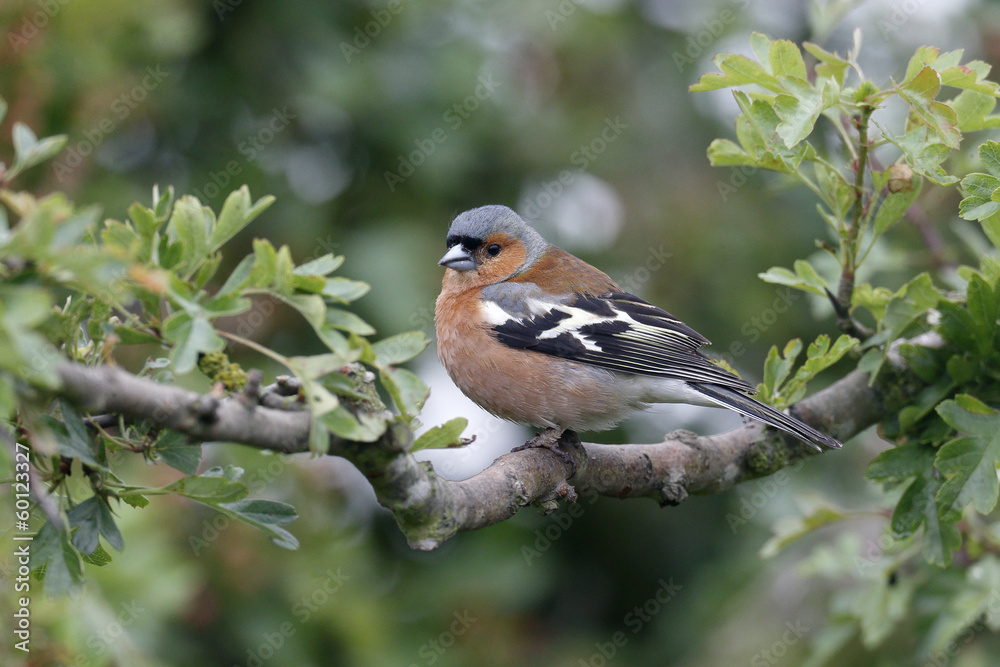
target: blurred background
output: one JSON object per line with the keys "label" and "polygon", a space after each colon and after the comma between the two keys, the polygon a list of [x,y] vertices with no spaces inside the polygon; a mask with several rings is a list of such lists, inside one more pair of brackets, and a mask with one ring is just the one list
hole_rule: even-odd
{"label": "blurred background", "polygon": [[[925,43],[1000,64],[1000,6],[977,0],[774,1],[746,0],[570,0],[327,2],[320,0],[4,0],[0,5],[0,93],[11,107],[0,131],[0,151],[9,156],[11,123],[26,122],[40,135],[68,133],[69,147],[47,168],[30,171],[18,184],[39,192],[66,190],[78,204],[100,203],[107,217],[123,219],[132,201],[149,202],[154,184],[197,195],[216,209],[231,190],[246,182],[255,197],[273,193],[278,202],[230,245],[227,261],[234,266],[258,236],[289,245],[298,261],[330,252],[347,255],[340,274],[372,284],[356,309],[385,336],[418,328],[433,338],[433,302],[439,288],[446,227],[457,213],[489,202],[513,206],[555,243],[604,269],[624,287],[669,310],[714,341],[712,349],[755,383],[769,346],[836,330],[822,301],[762,283],[755,274],[815,253],[814,240],[827,234],[810,195],[766,174],[709,167],[704,151],[714,136],[732,137],[735,108],[730,92],[688,93],[719,51],[748,52],[751,30],[845,53],[856,25],[865,31],[861,65],[880,86],[901,77],[913,49]],[[33,599],[32,665],[802,665],[826,619],[830,587],[804,575],[802,560],[820,542],[877,545],[884,517],[833,528],[771,560],[758,555],[774,524],[818,492],[852,509],[873,506],[879,492],[861,479],[867,462],[886,445],[868,433],[840,452],[813,460],[782,475],[662,510],[653,501],[586,498],[546,518],[529,509],[502,525],[458,536],[431,554],[412,551],[358,473],[342,460],[270,456],[231,445],[206,445],[203,466],[233,463],[246,468],[252,495],[291,502],[301,515],[289,528],[303,544],[295,553],[279,549],[261,534],[180,498],[155,498],[145,510],[119,509],[126,547],[107,568],[87,567],[88,587],[70,599]],[[438,364],[432,346],[411,366],[433,389],[423,420],[428,426],[464,414],[477,441],[466,449],[433,453],[435,469],[451,478],[467,478],[531,434],[490,417],[459,395]],[[723,410],[661,407],[612,431],[586,437],[598,442],[654,442],[674,428],[717,433],[740,423]],[[264,302],[232,326],[283,353],[308,354],[321,350],[309,327],[293,313]],[[948,260],[949,248],[928,250],[921,231],[905,223],[881,251],[879,283],[894,287],[906,276]],[[826,664],[896,664],[900,636],[872,655],[855,638]],[[138,481],[167,483],[180,473],[136,460],[127,470]],[[948,227],[958,209],[955,189],[935,193],[942,214],[929,224]],[[994,664],[977,644],[965,649],[954,664]],[[264,363],[231,349],[243,363]]]}

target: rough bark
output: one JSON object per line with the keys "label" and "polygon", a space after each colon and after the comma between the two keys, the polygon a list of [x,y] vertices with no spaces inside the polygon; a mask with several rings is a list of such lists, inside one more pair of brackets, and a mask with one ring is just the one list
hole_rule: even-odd
{"label": "rough bark", "polygon": [[[530,503],[552,511],[562,499],[574,500],[578,491],[620,498],[650,497],[665,505],[676,505],[689,495],[717,493],[746,480],[768,475],[802,458],[816,454],[814,448],[755,422],[728,432],[707,437],[677,430],[655,444],[611,445],[581,443],[572,436],[561,440],[575,467],[546,449],[526,449],[501,456],[483,472],[463,481],[450,481],[437,476],[429,463],[419,462],[407,451],[413,435],[399,423],[374,444],[331,439],[329,453],[347,458],[364,473],[374,488],[380,503],[391,511],[413,548],[431,550],[460,531],[479,529],[505,520]],[[219,398],[153,382],[112,366],[94,368],[68,363],[60,367],[64,397],[90,413],[114,413],[184,432],[196,441],[227,441],[285,453],[308,452],[309,414],[254,405],[243,396]],[[882,417],[906,404],[923,385],[894,354],[872,387],[867,373],[856,371],[796,405],[791,411],[806,423],[845,441],[879,421]]]}

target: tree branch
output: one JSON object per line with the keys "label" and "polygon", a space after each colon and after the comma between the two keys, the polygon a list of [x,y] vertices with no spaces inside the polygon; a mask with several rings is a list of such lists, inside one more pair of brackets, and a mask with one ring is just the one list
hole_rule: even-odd
{"label": "tree branch", "polygon": [[[573,467],[546,449],[530,449],[503,455],[481,473],[463,481],[450,481],[437,476],[429,462],[418,462],[408,451],[413,435],[403,424],[396,424],[374,444],[332,439],[329,453],[346,457],[366,475],[382,505],[391,510],[413,549],[430,550],[461,531],[477,529],[506,520],[528,504],[538,504],[543,511],[555,510],[560,499],[574,500],[578,491],[620,498],[652,497],[662,505],[675,505],[691,494],[715,494],[743,481],[769,475],[798,460],[816,453],[811,446],[755,422],[716,436],[699,436],[686,431],[671,432],[661,443],[634,445],[581,444],[573,435],[561,442],[577,466],[573,479],[567,480]],[[152,421],[161,426],[183,432],[196,441],[227,441],[288,453],[308,451],[309,413],[248,405],[236,397],[217,398],[140,378],[112,366],[94,368],[66,362],[59,370],[63,383],[62,396],[91,413],[109,412]],[[906,404],[924,385],[892,352],[875,385],[869,386],[869,375],[858,370],[791,408],[796,418],[845,441]],[[925,334],[922,340],[910,341],[928,346],[941,344],[935,334]]]}

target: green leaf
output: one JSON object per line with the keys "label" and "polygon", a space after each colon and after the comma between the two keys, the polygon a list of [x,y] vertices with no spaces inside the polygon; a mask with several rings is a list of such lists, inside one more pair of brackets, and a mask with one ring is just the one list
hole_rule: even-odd
{"label": "green leaf", "polygon": [[227,294],[223,295],[217,295],[204,303],[203,307],[206,316],[213,319],[226,316],[234,316],[248,311],[252,306],[252,302],[249,298],[243,297],[237,294]]}
{"label": "green leaf", "polygon": [[82,554],[92,554],[99,545],[98,535],[103,536],[111,546],[120,552],[124,547],[124,542],[121,534],[115,522],[110,508],[104,500],[95,495],[65,512],[71,526],[76,528],[72,538],[72,543]]}
{"label": "green leaf", "polygon": [[893,295],[891,291],[883,287],[874,287],[868,283],[856,284],[852,297],[852,308],[863,307],[870,311],[878,322],[882,319],[885,307],[892,298]]}
{"label": "green leaf", "polygon": [[369,291],[370,287],[367,283],[340,277],[336,277],[326,279],[325,285],[322,290],[322,295],[345,305],[361,297]]}
{"label": "green leaf", "polygon": [[795,77],[804,81],[807,76],[805,63],[798,46],[788,40],[776,40],[771,43],[769,50],[769,60],[772,74],[777,77]]}
{"label": "green leaf", "polygon": [[938,605],[938,612],[930,628],[925,631],[921,655],[937,655],[944,659],[950,655],[954,655],[953,647],[960,647],[972,639],[973,629],[982,630],[988,628],[995,632],[1000,626],[1000,606],[996,605],[1000,597],[1000,562],[995,555],[987,555],[965,568],[965,578],[957,589],[951,584],[948,589],[948,598]]}
{"label": "green leaf", "polygon": [[165,340],[174,346],[169,355],[177,374],[183,374],[191,371],[196,367],[199,353],[218,350],[225,347],[225,341],[217,334],[209,321],[202,315],[193,318],[187,312],[178,312],[166,320],[163,327],[163,335]]}
{"label": "green leaf", "polygon": [[413,418],[418,414],[429,394],[429,389],[414,373],[402,368],[384,367],[379,370],[382,382],[401,414],[408,418]]}
{"label": "green leaf", "polygon": [[320,419],[322,423],[331,433],[344,439],[361,442],[374,442],[384,434],[387,427],[387,421],[384,417],[362,413],[354,414],[343,405],[337,407],[323,414]]}
{"label": "green leaf", "polygon": [[139,509],[148,506],[149,502],[148,498],[137,491],[130,491],[128,492],[119,492],[119,499],[132,507]]}
{"label": "green leaf", "polygon": [[83,569],[78,552],[71,544],[68,531],[59,529],[50,522],[46,522],[39,531],[34,540],[30,566],[33,571],[42,571],[45,591],[49,597],[61,596],[79,587],[83,582]]}
{"label": "green leaf", "polygon": [[802,260],[796,260],[793,265],[794,273],[785,268],[774,267],[763,273],[758,274],[758,277],[768,283],[786,285],[804,291],[816,294],[825,297],[826,282],[822,279],[809,262]]}
{"label": "green leaf", "polygon": [[352,312],[347,311],[335,308],[329,308],[326,312],[326,324],[336,328],[363,336],[371,335],[377,332],[374,328]]}
{"label": "green leaf", "polygon": [[692,92],[700,92],[750,84],[756,84],[775,92],[784,92],[777,79],[762,68],[760,64],[742,55],[730,54],[720,54],[713,58],[713,62],[721,73],[708,73],[701,76],[698,83],[693,85],[688,89]]}
{"label": "green leaf", "polygon": [[248,255],[235,267],[215,296],[222,296],[239,291],[249,283],[254,265],[257,259],[252,255]]}
{"label": "green leaf", "polygon": [[978,173],[974,173],[966,176],[961,183],[961,188],[967,196],[960,201],[959,209],[961,217],[967,220],[982,220],[991,216],[1000,211],[1000,203],[993,201],[994,194],[1000,187],[1000,180],[995,176]]}
{"label": "green leaf", "polygon": [[161,224],[156,218],[154,211],[136,202],[131,205],[128,209],[129,217],[133,223],[138,234],[144,239],[151,240]]}
{"label": "green leaf", "polygon": [[432,427],[419,436],[412,444],[410,451],[414,452],[426,449],[448,448],[463,445],[461,435],[468,425],[468,420],[463,417],[457,417],[439,426]]}
{"label": "green leaf", "polygon": [[934,455],[932,448],[914,444],[895,447],[882,452],[869,464],[865,477],[871,480],[879,482],[901,482],[920,474],[927,469]]}
{"label": "green leaf", "polygon": [[932,135],[931,128],[921,125],[915,125],[909,128],[904,135],[898,136],[883,128],[873,121],[888,141],[894,144],[902,151],[906,162],[915,173],[923,176],[940,185],[948,185],[958,182],[958,178],[949,174],[941,167],[941,163],[951,154],[951,149]]}
{"label": "green leaf", "polygon": [[160,339],[155,336],[140,330],[134,329],[124,325],[119,325],[114,328],[115,333],[123,344],[127,345],[144,344],[160,344]]}
{"label": "green leaf", "polygon": [[837,82],[838,85],[843,86],[847,70],[849,69],[850,63],[833,53],[826,51],[817,45],[809,42],[805,42],[802,47],[819,61],[815,68],[816,73],[820,77],[828,77]]}
{"label": "green leaf", "polygon": [[214,504],[239,501],[247,495],[247,488],[243,483],[234,481],[221,476],[209,475],[206,471],[205,475],[185,477],[161,488],[162,489],[203,503]]}
{"label": "green leaf", "polygon": [[855,603],[855,612],[859,619],[862,643],[867,649],[873,649],[881,645],[899,623],[911,610],[911,602],[919,580],[912,576],[901,576],[891,577],[889,573],[882,573],[878,580],[863,588]]}
{"label": "green leaf", "polygon": [[300,313],[307,322],[316,330],[323,328],[329,320],[329,312],[322,297],[315,294],[288,294],[276,292],[271,292],[272,295],[291,306]]}
{"label": "green leaf", "polygon": [[292,282],[293,288],[296,292],[321,293],[325,288],[327,281],[324,277],[313,275],[298,275],[293,273],[293,278]]}
{"label": "green leaf", "polygon": [[211,233],[210,240],[210,245],[213,252],[218,249],[239,232],[243,229],[275,201],[274,196],[266,196],[262,198],[255,204],[251,205],[251,199],[248,187],[244,185],[227,197],[220,212],[217,223]]}
{"label": "green leaf", "polygon": [[168,465],[188,475],[195,475],[201,459],[202,453],[201,444],[191,444],[184,434],[174,431],[168,431],[158,439],[152,452]]}
{"label": "green leaf", "polygon": [[277,293],[284,295],[291,295],[294,291],[294,262],[292,258],[290,249],[287,245],[283,245],[277,251],[275,257],[275,270],[273,288]]}
{"label": "green leaf", "polygon": [[180,264],[178,268],[188,274],[193,273],[197,266],[208,257],[213,250],[209,242],[209,235],[214,224],[214,215],[209,208],[202,206],[198,199],[189,195],[184,195],[175,205],[167,227],[168,239],[180,245]]}
{"label": "green leaf", "polygon": [[912,189],[894,193],[889,191],[881,201],[873,223],[874,238],[876,239],[901,220],[909,208],[919,195],[922,188],[922,181],[918,176],[914,176]]}
{"label": "green leaf", "polygon": [[255,260],[251,274],[250,284],[256,287],[261,287],[273,284],[276,276],[277,252],[271,243],[265,239],[253,239],[254,256]]}
{"label": "green leaf", "polygon": [[936,501],[936,497],[943,483],[940,479],[934,478],[931,471],[927,470],[907,487],[894,510],[890,523],[895,538],[899,539],[910,535],[923,525],[922,552],[926,562],[944,567],[950,563],[953,552],[961,546],[961,536],[953,521],[940,517]]}
{"label": "green leaf", "polygon": [[942,508],[946,511],[950,508],[953,518],[957,519],[964,507],[971,502],[980,514],[987,514],[996,507],[1000,491],[997,475],[997,464],[1000,459],[1000,414],[968,395],[960,395],[954,400],[943,401],[937,408],[938,414],[952,427],[969,436],[959,438],[942,446],[938,453],[935,464],[946,479],[939,492],[938,499]]}
{"label": "green leaf", "polygon": [[781,80],[785,88],[790,91],[790,94],[780,94],[775,99],[774,110],[782,122],[775,128],[787,148],[791,149],[811,134],[816,121],[825,107],[823,94],[814,88],[806,80],[788,77]]}
{"label": "green leaf", "polygon": [[800,517],[782,519],[777,522],[772,529],[774,534],[763,546],[760,551],[760,557],[765,558],[774,557],[788,545],[822,527],[844,520],[848,518],[841,508],[835,506],[822,499],[816,498],[811,501],[812,507]]}
{"label": "green leaf", "polygon": [[400,364],[417,356],[428,346],[429,342],[421,331],[412,331],[395,335],[371,344],[371,348],[374,355],[374,365],[385,366]]}
{"label": "green leaf", "polygon": [[33,131],[26,125],[19,122],[14,122],[12,136],[15,153],[15,157],[12,165],[5,175],[7,179],[11,179],[23,171],[48,159],[60,152],[65,146],[68,139],[67,135],[57,135],[38,140]]}
{"label": "green leaf", "polygon": [[329,253],[305,263],[295,268],[293,272],[297,275],[303,275],[326,276],[338,269],[343,263],[345,258],[342,256],[336,256]]}
{"label": "green leaf", "polygon": [[63,399],[59,399],[58,403],[63,421],[57,421],[53,419],[46,419],[45,423],[50,428],[57,439],[60,454],[70,458],[78,458],[89,466],[100,469],[108,469],[98,459],[94,447],[94,442],[84,425],[81,417],[70,404]]}
{"label": "green leaf", "polygon": [[259,499],[244,499],[233,502],[212,505],[216,509],[226,515],[259,529],[269,536],[275,544],[285,549],[294,550],[299,546],[298,540],[290,533],[277,525],[289,523],[299,518],[293,506],[278,501]]}
{"label": "green leaf", "polygon": [[990,115],[996,106],[997,100],[992,94],[985,94],[971,90],[965,90],[947,103],[956,111],[958,129],[963,133],[1000,127],[1000,115]]}
{"label": "green leaf", "polygon": [[89,554],[82,555],[84,562],[98,567],[102,567],[112,562],[112,558],[110,554],[104,550],[102,546],[98,544],[94,551]]}

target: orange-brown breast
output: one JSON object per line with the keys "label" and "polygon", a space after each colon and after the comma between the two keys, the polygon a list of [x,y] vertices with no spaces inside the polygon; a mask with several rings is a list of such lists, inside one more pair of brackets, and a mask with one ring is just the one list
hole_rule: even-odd
{"label": "orange-brown breast", "polygon": [[[493,337],[486,326],[479,324],[479,288],[461,288],[462,277],[448,269],[443,284],[443,290],[436,303],[436,323],[438,355],[453,381],[466,395],[486,410],[502,418],[539,427],[556,426],[578,430],[607,427],[640,406],[635,400],[622,400],[610,386],[610,373],[605,370],[527,350],[507,347]],[[600,288],[609,291],[606,283]]]}

